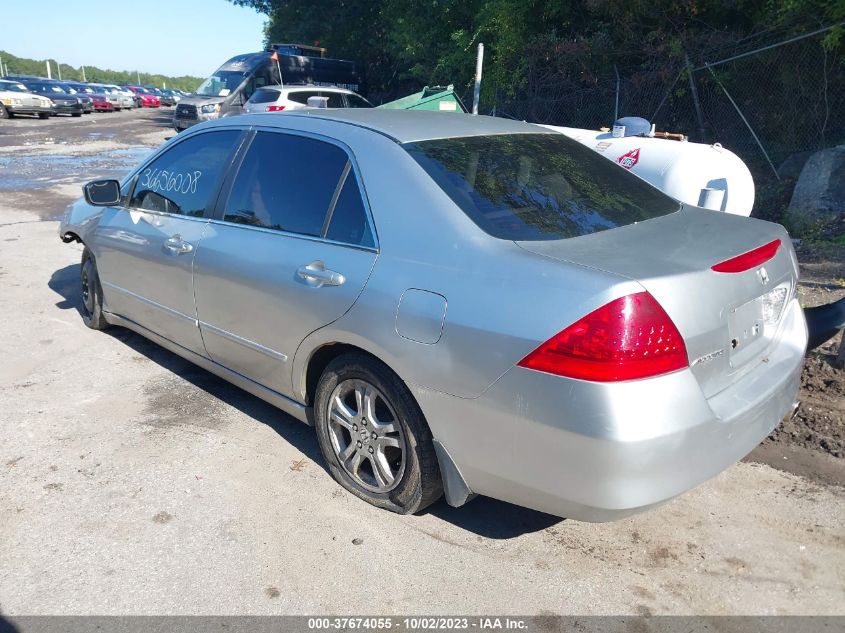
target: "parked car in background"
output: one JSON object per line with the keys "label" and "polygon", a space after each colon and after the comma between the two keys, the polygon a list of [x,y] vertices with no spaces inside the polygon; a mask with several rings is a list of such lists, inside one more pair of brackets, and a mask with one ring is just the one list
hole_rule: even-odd
{"label": "parked car in background", "polygon": [[331,108],[374,108],[371,103],[359,95],[352,91],[340,88],[309,86],[266,86],[256,90],[243,107],[245,112],[251,113],[290,111],[308,107],[308,100],[312,97],[323,97],[327,98],[326,107]]}
{"label": "parked car in background", "polygon": [[111,112],[115,111],[114,105],[107,95],[99,93],[92,93],[88,95],[92,100],[94,110],[98,112]]}
{"label": "parked car in background", "polygon": [[161,106],[161,102],[159,97],[151,92],[146,87],[131,85],[123,86],[131,91],[132,91],[139,106],[140,107],[150,107],[157,108]]}
{"label": "parked car in background", "polygon": [[5,80],[0,80],[0,118],[11,118],[18,115],[35,115],[44,120],[53,115],[53,103],[49,98],[33,93],[23,84],[17,81]]}
{"label": "parked car in background", "polygon": [[113,106],[113,110],[118,111],[122,110],[125,106],[124,100],[123,96],[116,91],[105,84],[95,83],[88,84],[91,89],[104,96],[109,103]]}
{"label": "parked car in background", "polygon": [[34,80],[26,79],[20,82],[33,92],[49,98],[53,104],[54,114],[67,114],[74,117],[81,117],[84,111],[82,99],[76,95],[69,94],[61,86],[47,80]]}
{"label": "parked car in background", "polygon": [[113,84],[104,84],[105,88],[109,90],[110,94],[117,96],[120,100],[120,109],[128,110],[136,107],[135,105],[134,94],[130,91]]}
{"label": "parked car in background", "polygon": [[88,114],[94,111],[93,103],[88,93],[82,90],[77,89],[74,84],[69,82],[57,81],[55,84],[59,86],[69,94],[76,96],[82,104],[83,108],[83,113]]}
{"label": "parked car in background", "polygon": [[68,208],[59,227],[62,240],[83,242],[80,285],[82,319],[92,329],[126,326],[316,427],[317,440],[330,473],[346,490],[376,506],[401,513],[415,513],[442,495],[456,507],[481,494],[560,516],[589,521],[613,520],[653,507],[714,476],[747,454],[794,408],[807,342],[805,318],[796,295],[798,264],[787,231],[773,223],[684,205],[567,136],[524,122],[481,116],[449,116],[436,112],[345,108],[291,112],[283,116],[249,115],[206,123],[171,139],[124,179],[88,183],[84,198]]}
{"label": "parked car in background", "polygon": [[160,98],[162,106],[174,106],[178,104],[182,97],[177,91],[173,90],[162,90]]}

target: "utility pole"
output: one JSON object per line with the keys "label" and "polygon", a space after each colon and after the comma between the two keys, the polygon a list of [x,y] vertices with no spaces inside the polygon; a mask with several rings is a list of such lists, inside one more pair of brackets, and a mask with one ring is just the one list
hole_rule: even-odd
{"label": "utility pole", "polygon": [[48,79],[52,79],[50,62],[48,59],[46,62],[47,73],[47,77]]}
{"label": "utility pole", "polygon": [[60,82],[62,80],[61,71],[61,67],[59,62],[57,60],[57,70]]}
{"label": "utility pole", "polygon": [[139,71],[136,70],[137,85],[140,86],[141,84],[140,80],[140,76]]}
{"label": "utility pole", "polygon": [[479,43],[478,45],[475,83],[473,97],[472,115],[477,115],[478,111],[480,95],[480,89],[482,73],[484,50],[484,43]]}
{"label": "utility pole", "polygon": [[82,81],[87,83],[87,82],[85,70],[84,64],[81,68],[82,72]]}

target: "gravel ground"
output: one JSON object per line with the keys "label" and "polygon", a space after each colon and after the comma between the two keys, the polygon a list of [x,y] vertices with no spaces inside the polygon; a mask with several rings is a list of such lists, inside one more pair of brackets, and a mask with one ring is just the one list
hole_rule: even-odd
{"label": "gravel ground", "polygon": [[[81,324],[77,289],[80,246],[59,243],[54,218],[88,178],[126,169],[143,151],[169,136],[166,113],[144,111],[49,121],[3,121],[0,134],[0,238],[0,350],[0,423],[5,436],[0,448],[0,607],[5,614],[281,614],[415,613],[514,614],[845,614],[845,488],[837,484],[843,461],[821,443],[825,437],[842,443],[841,425],[800,416],[776,432],[763,459],[780,469],[752,461],[737,464],[711,481],[653,511],[615,523],[594,525],[564,520],[481,497],[457,511],[440,502],[420,516],[401,517],[380,511],[343,492],[323,469],[313,431],[258,400],[127,331],[92,332]],[[842,375],[810,358],[802,398],[828,408],[842,400]]]}

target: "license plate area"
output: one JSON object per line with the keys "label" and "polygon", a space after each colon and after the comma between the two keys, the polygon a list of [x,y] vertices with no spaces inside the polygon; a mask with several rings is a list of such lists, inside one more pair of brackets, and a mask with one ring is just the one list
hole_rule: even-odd
{"label": "license plate area", "polygon": [[789,284],[782,284],[767,293],[763,294],[732,309],[728,314],[728,328],[730,339],[728,347],[730,364],[734,367],[742,365],[763,352],[775,334],[789,291]]}

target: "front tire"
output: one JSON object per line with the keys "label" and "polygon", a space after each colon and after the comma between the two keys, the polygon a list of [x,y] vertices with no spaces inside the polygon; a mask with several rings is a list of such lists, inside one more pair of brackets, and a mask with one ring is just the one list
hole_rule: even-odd
{"label": "front tire", "polygon": [[95,260],[89,249],[85,247],[82,255],[80,275],[82,302],[81,310],[83,321],[87,327],[97,330],[103,330],[110,326],[103,315],[103,292],[99,279]]}
{"label": "front tire", "polygon": [[9,118],[9,114],[7,110],[3,104],[0,104],[0,119],[5,119]]}
{"label": "front tire", "polygon": [[419,512],[442,496],[442,483],[431,434],[422,412],[407,387],[397,375],[376,359],[361,353],[351,353],[336,358],[326,367],[316,389],[314,409],[318,441],[329,470],[336,481],[353,494],[375,506],[402,514]]}
{"label": "front tire", "polygon": [[45,113],[41,112],[43,113],[38,113],[38,117],[43,120],[45,119],[49,119],[51,115],[49,113]]}

